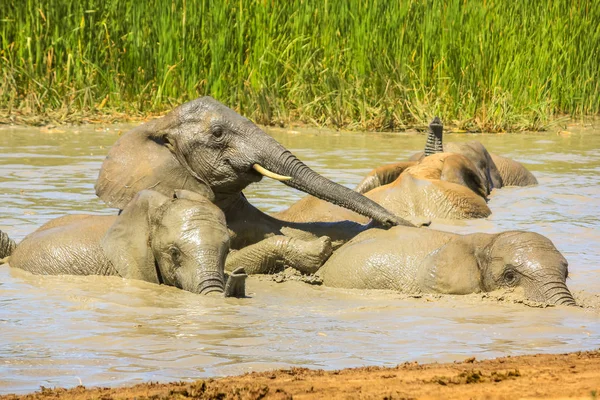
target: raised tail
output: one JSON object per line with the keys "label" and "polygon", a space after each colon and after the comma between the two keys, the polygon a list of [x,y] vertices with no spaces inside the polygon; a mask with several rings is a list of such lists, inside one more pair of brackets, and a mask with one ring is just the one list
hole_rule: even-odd
{"label": "raised tail", "polygon": [[12,253],[16,247],[16,243],[11,239],[8,236],[4,231],[0,231],[0,264],[4,264],[4,263],[8,262],[9,257]]}

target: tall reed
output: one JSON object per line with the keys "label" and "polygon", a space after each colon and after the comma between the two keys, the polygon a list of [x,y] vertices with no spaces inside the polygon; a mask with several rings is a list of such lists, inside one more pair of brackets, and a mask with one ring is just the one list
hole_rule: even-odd
{"label": "tall reed", "polygon": [[6,116],[114,112],[141,113],[160,111],[201,95],[211,95],[258,122],[269,124],[293,121],[367,129],[397,129],[423,123],[435,113],[463,128],[495,130],[539,127],[555,114],[588,115],[600,112],[600,7],[595,0],[508,1],[424,0],[285,0],[150,0],[143,2],[128,0],[3,0],[0,4],[0,112]]}

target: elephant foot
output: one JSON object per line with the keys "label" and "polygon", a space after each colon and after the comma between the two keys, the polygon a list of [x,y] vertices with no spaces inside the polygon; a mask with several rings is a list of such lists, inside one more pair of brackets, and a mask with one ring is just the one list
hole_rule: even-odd
{"label": "elephant foot", "polygon": [[314,274],[332,254],[332,246],[331,239],[326,235],[314,240],[305,240],[290,238],[284,256],[284,263],[305,274]]}

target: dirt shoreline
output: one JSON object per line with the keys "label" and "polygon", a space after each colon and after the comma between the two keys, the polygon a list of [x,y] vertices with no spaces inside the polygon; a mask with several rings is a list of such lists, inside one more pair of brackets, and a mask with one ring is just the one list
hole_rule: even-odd
{"label": "dirt shoreline", "polygon": [[67,390],[43,388],[37,392],[25,395],[3,395],[0,399],[129,399],[182,399],[186,398],[207,399],[342,399],[466,399],[505,399],[528,398],[561,399],[567,398],[596,399],[600,392],[600,350],[554,355],[548,354],[508,357],[479,361],[472,357],[461,362],[421,364],[414,362],[400,364],[396,367],[370,367],[352,368],[335,371],[312,370],[303,368],[283,369],[222,378],[162,384],[151,382],[128,387],[110,388],[86,388],[82,386]]}

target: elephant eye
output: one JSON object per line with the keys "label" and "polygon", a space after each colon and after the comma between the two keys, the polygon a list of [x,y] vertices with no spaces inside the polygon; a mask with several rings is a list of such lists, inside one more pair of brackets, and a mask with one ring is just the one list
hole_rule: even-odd
{"label": "elephant eye", "polygon": [[176,247],[173,246],[169,248],[169,253],[172,259],[175,263],[178,263],[180,259],[181,255],[181,254],[180,250]]}
{"label": "elephant eye", "polygon": [[216,139],[220,139],[223,137],[224,131],[221,126],[217,126],[212,129],[212,134]]}
{"label": "elephant eye", "polygon": [[503,277],[504,283],[509,286],[513,286],[517,281],[518,276],[517,275],[515,271],[511,269],[508,269],[504,272]]}

